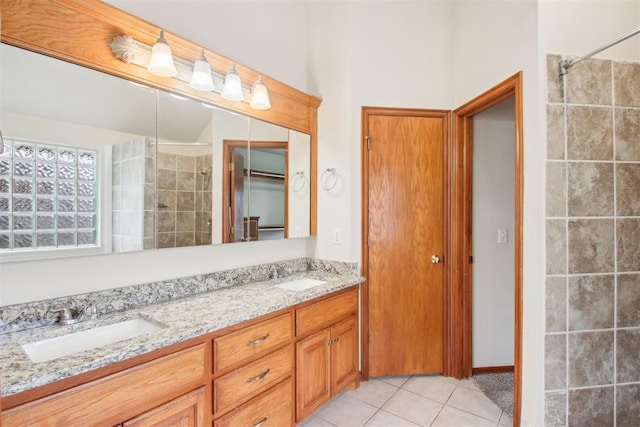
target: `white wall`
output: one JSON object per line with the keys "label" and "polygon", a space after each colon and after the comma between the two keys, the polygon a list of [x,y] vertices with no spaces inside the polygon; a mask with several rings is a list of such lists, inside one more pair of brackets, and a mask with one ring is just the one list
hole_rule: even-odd
{"label": "white wall", "polygon": [[218,53],[301,90],[305,90],[307,78],[306,59],[307,49],[306,38],[306,2],[291,0],[269,1],[245,1],[223,0],[209,1],[187,0],[106,0],[106,2],[155,24]]}
{"label": "white wall", "polygon": [[544,276],[544,163],[545,156],[543,140],[544,134],[539,132],[538,51],[537,0],[496,1],[456,1],[454,24],[454,108],[477,96],[518,71],[523,70],[524,160],[524,202],[523,225],[524,229],[523,256],[523,332],[522,425],[543,425],[543,370]]}
{"label": "white wall", "polygon": [[[407,1],[369,2],[345,2],[312,2],[308,4],[309,40],[309,91],[323,98],[319,113],[319,145],[318,170],[320,174],[328,168],[335,168],[339,178],[338,185],[331,191],[318,189],[318,234],[316,252],[318,258],[360,262],[361,210],[360,200],[361,188],[361,106],[449,108],[453,83],[451,69],[452,17],[453,3],[448,1],[414,2]],[[340,229],[342,243],[337,245],[332,242],[335,229]]]}
{"label": "white wall", "polygon": [[[294,238],[302,236],[308,236],[310,232],[310,144],[308,135],[295,131],[289,130],[289,152],[288,154],[289,188],[285,190],[288,192],[288,229],[289,237]],[[292,179],[297,172],[303,172],[303,177]]]}
{"label": "white wall", "polygon": [[[476,116],[473,123],[473,266],[473,314],[472,318],[473,332],[472,367],[510,366],[514,365],[514,267],[515,185],[514,181],[515,165],[514,102],[506,101]],[[498,229],[507,229],[507,243],[499,244],[497,237]]]}

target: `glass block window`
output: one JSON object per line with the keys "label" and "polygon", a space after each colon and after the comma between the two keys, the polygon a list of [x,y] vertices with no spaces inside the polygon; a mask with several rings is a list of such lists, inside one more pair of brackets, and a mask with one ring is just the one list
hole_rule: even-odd
{"label": "glass block window", "polygon": [[98,151],[15,139],[5,138],[5,150],[0,155],[0,252],[18,249],[45,249],[97,245],[97,217],[98,213],[97,180]]}

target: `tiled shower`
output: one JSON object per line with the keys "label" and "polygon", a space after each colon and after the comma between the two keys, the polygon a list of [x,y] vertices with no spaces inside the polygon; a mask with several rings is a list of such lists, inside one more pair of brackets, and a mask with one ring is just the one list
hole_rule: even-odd
{"label": "tiled shower", "polygon": [[562,83],[557,69],[561,56],[550,54],[547,58],[548,81],[547,108],[546,233],[545,423],[549,426],[640,426],[640,64],[594,59],[587,60],[571,68]]}

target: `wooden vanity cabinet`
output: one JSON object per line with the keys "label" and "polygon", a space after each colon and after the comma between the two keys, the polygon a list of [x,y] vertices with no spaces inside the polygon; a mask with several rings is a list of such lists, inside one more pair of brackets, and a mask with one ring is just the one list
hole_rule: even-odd
{"label": "wooden vanity cabinet", "polygon": [[293,313],[290,311],[281,315],[213,339],[214,356],[213,361],[213,409],[214,427],[256,426],[265,427],[283,427],[293,425],[294,419],[293,403],[294,399],[293,380]]}
{"label": "wooden vanity cabinet", "polygon": [[[205,344],[200,344],[104,377],[7,410],[2,412],[2,423],[4,427],[39,425],[66,425],[73,426],[108,425],[142,426],[163,425],[183,425],[204,426],[207,414],[202,396],[206,379],[205,360]],[[187,419],[196,421],[192,424],[180,423]]]}
{"label": "wooden vanity cabinet", "polygon": [[358,384],[358,299],[357,288],[347,292],[296,310],[297,341],[296,346],[296,420],[301,421],[340,391],[348,387],[356,388]]}

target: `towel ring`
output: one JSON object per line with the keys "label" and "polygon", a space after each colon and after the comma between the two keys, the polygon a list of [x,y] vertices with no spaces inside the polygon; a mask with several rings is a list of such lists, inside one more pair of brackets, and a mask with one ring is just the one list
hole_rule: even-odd
{"label": "towel ring", "polygon": [[297,193],[301,191],[305,188],[307,179],[306,178],[304,174],[304,171],[299,171],[294,173],[291,179],[291,182],[290,186],[293,192]]}
{"label": "towel ring", "polygon": [[[328,191],[333,189],[337,185],[338,179],[337,173],[335,168],[327,168],[321,175],[320,179],[321,183],[323,189]],[[333,182],[331,182],[333,178]]]}

